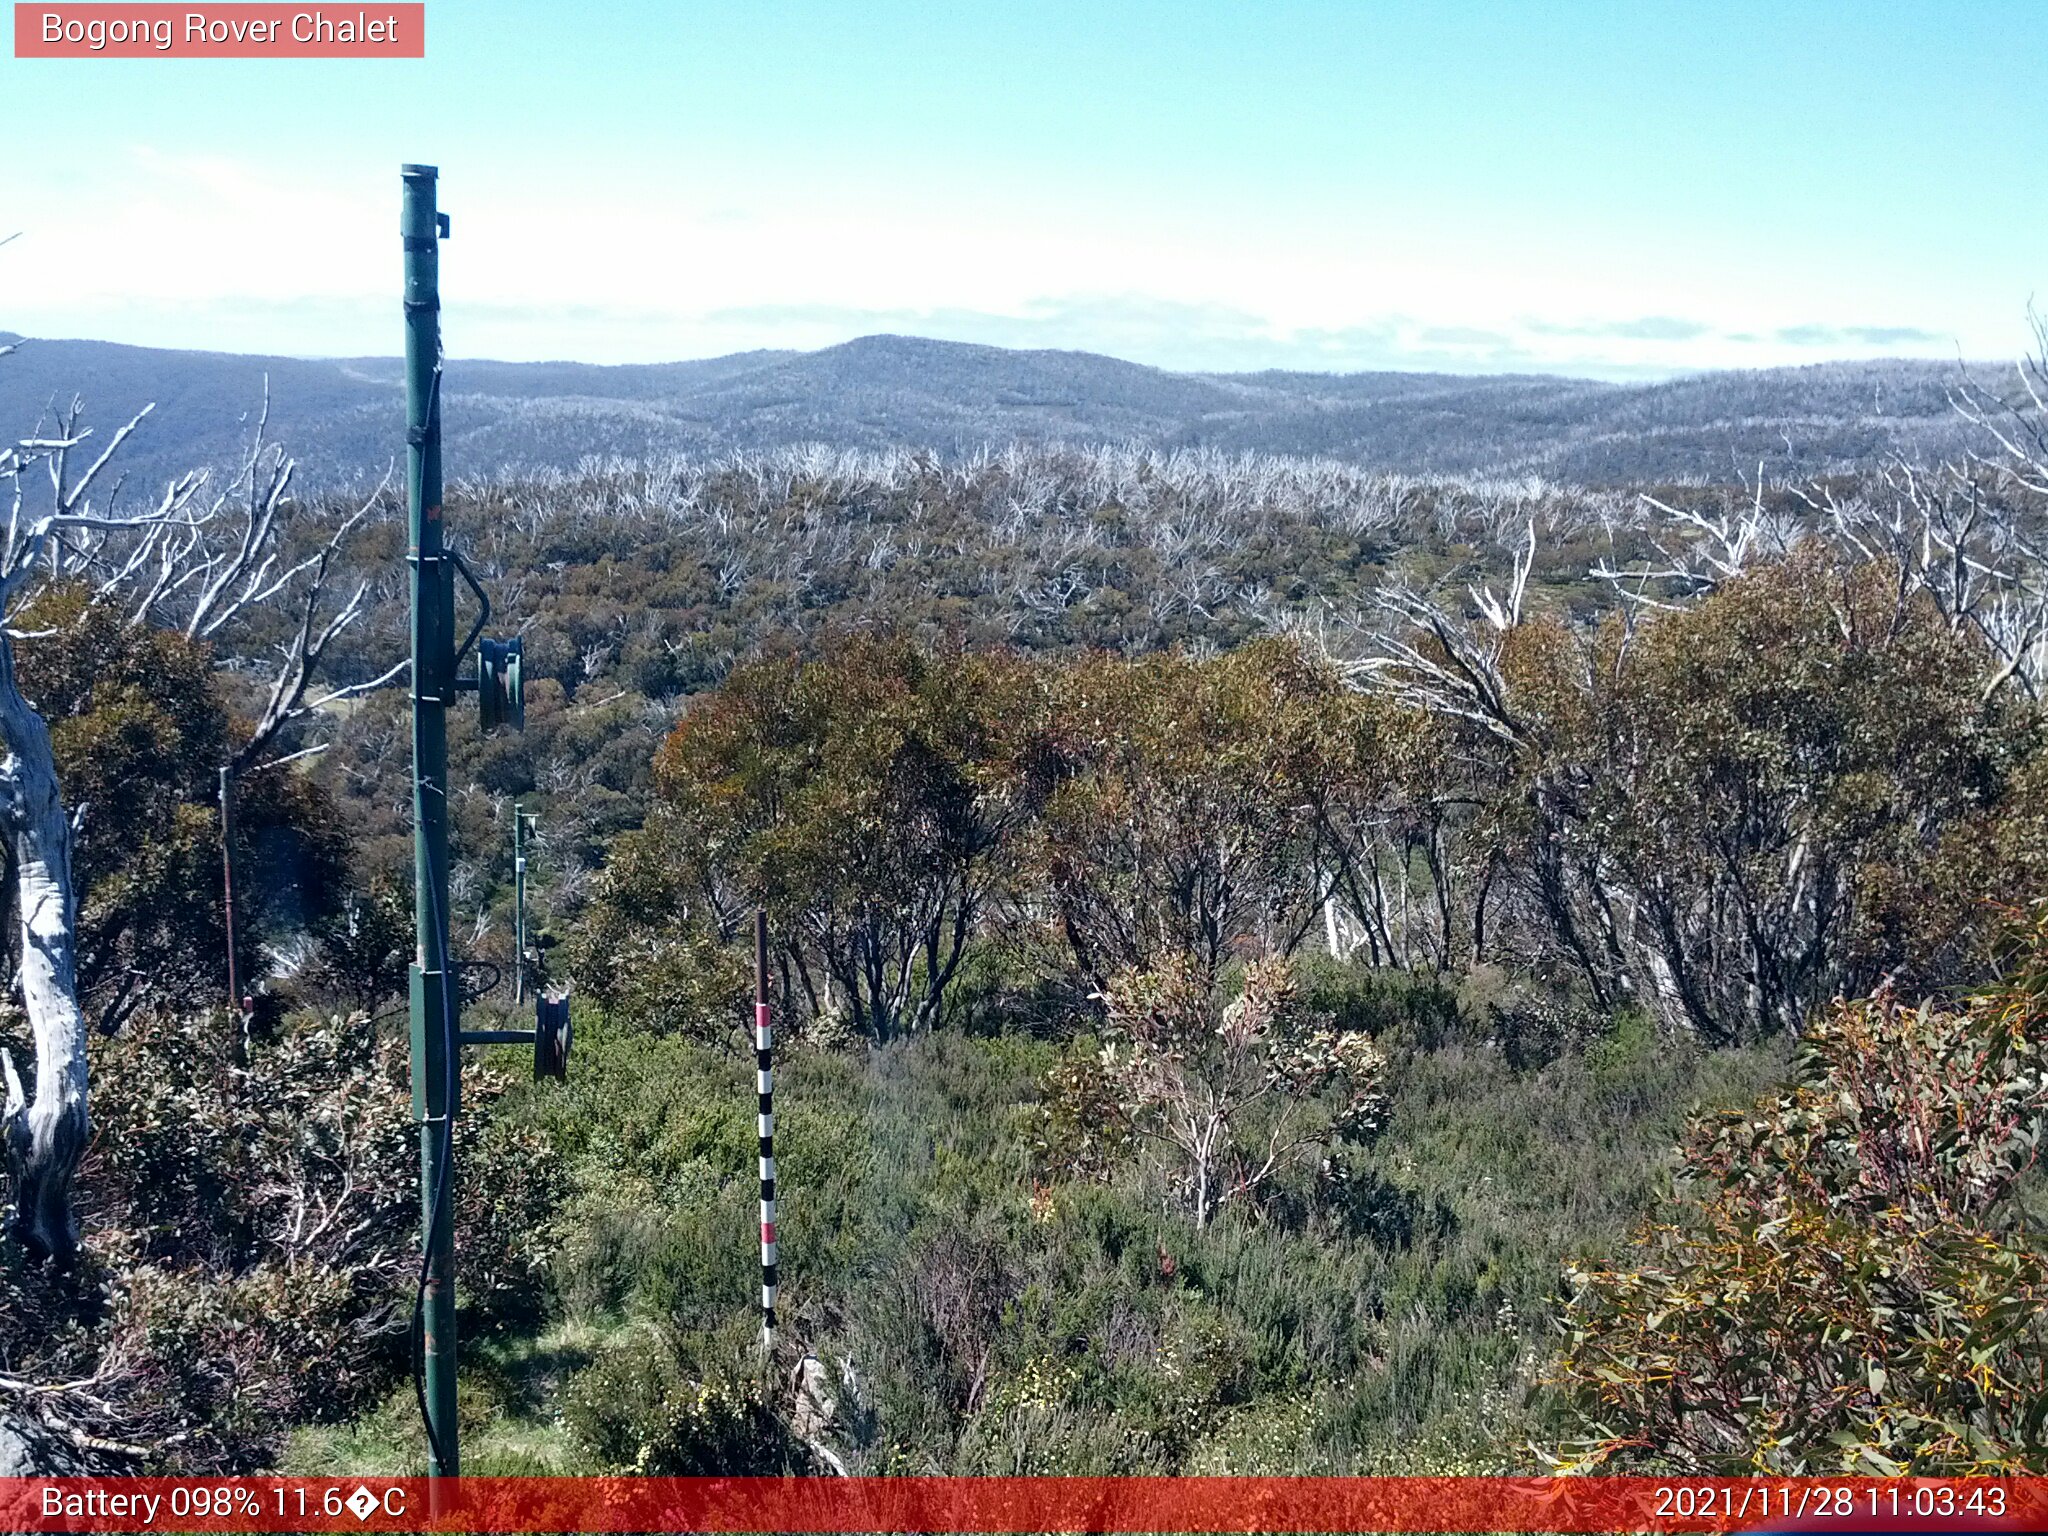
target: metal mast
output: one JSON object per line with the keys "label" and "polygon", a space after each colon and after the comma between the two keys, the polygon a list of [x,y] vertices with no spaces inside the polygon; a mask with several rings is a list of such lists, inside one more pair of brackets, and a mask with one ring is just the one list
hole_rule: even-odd
{"label": "metal mast", "polygon": [[429,1475],[453,1477],[459,1473],[456,1418],[456,1329],[453,1253],[452,1127],[459,1077],[456,994],[448,956],[448,834],[446,715],[456,687],[452,573],[443,540],[438,247],[449,226],[437,209],[437,169],[412,164],[402,168],[406,350],[409,548],[411,597],[411,693],[414,757],[416,959],[410,977],[413,1098],[420,1129],[424,1247],[419,1304],[423,1408],[429,1437]]}
{"label": "metal mast", "polygon": [[[423,1244],[415,1320],[420,1346],[419,1405],[428,1431],[430,1476],[458,1476],[452,1128],[459,1106],[460,1052],[464,1045],[531,1044],[536,1077],[565,1078],[572,1031],[568,997],[537,995],[534,1029],[461,1030],[461,994],[450,946],[447,714],[459,691],[476,692],[482,728],[524,729],[522,642],[480,639],[491,612],[488,595],[457,549],[446,542],[442,518],[441,403],[442,366],[439,320],[438,250],[450,224],[437,208],[437,170],[431,166],[402,167],[406,345],[409,551],[411,602],[411,693],[414,763],[416,957],[410,972],[412,1095],[420,1131]],[[480,608],[472,627],[457,641],[454,597],[459,576]],[[477,658],[473,677],[458,673],[473,648]],[[520,939],[524,940],[522,846]]]}

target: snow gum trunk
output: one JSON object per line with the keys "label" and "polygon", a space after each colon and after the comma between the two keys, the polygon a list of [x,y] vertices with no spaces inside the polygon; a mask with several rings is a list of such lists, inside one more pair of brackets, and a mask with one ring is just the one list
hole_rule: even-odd
{"label": "snow gum trunk", "polygon": [[75,916],[70,869],[71,828],[62,803],[48,728],[18,690],[11,641],[0,631],[0,814],[13,858],[19,920],[21,993],[36,1047],[33,1098],[26,1098],[12,1059],[5,1060],[7,1157],[13,1184],[15,1233],[32,1255],[66,1261],[75,1251],[77,1235],[71,1204],[73,1178],[89,1136],[87,1030],[76,996]]}

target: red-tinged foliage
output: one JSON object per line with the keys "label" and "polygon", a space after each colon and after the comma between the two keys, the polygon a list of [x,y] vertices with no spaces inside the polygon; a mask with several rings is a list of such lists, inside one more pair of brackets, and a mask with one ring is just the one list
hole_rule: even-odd
{"label": "red-tinged foliage", "polygon": [[1652,1457],[1700,1471],[2013,1473],[2048,1469],[2048,1257],[2014,1193],[2034,1165],[2048,1098],[2048,920],[2030,929],[2008,980],[1957,1006],[1904,1004],[1887,992],[1832,1007],[1809,1028],[1793,1086],[1743,1112],[1707,1117],[1692,1128],[1669,1211],[1646,1228],[1628,1267],[1576,1271],[1559,1377],[1572,1394],[1588,1433],[1575,1458]]}

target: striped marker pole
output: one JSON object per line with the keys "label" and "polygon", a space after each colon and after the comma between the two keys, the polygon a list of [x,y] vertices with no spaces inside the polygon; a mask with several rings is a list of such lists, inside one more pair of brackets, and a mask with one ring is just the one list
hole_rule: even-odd
{"label": "striped marker pole", "polygon": [[768,995],[767,919],[765,909],[757,909],[755,916],[755,956],[756,990],[754,1035],[757,1076],[760,1188],[760,1213],[762,1338],[764,1357],[772,1363],[776,1326],[775,1303],[778,1283],[776,1217],[776,1170],[773,1149],[774,1120],[773,1098],[772,1033]]}

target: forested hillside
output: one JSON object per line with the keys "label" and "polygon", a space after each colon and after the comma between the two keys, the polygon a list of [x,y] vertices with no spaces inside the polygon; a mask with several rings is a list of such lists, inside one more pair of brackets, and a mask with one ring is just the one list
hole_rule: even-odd
{"label": "forested hillside", "polygon": [[[2037,413],[1942,424],[1979,451],[1943,465],[1824,452],[1827,472],[1708,484],[1679,456],[1623,484],[1678,419],[1723,420],[1711,380],[1630,391],[1550,381],[1435,381],[1342,407],[1423,422],[1462,386],[1574,454],[1622,443],[1604,489],[1523,473],[1537,458],[1495,438],[1498,474],[1456,475],[1206,446],[794,448],[476,476],[449,487],[446,522],[526,652],[525,732],[451,731],[454,929],[478,1022],[508,1017],[512,807],[538,814],[530,879],[550,980],[574,986],[578,1038],[567,1084],[514,1082],[516,1051],[473,1068],[460,1161],[469,1471],[1446,1472],[1589,1466],[1782,1471],[2047,1470],[2038,1139],[2048,1012],[2048,745],[2037,693],[2048,679],[2047,455]],[[273,452],[228,486],[190,486],[179,519],[108,531],[48,489],[32,443],[11,461],[42,556],[11,565],[14,675],[43,718],[75,831],[80,999],[92,1036],[94,1139],[78,1172],[79,1250],[67,1268],[18,1232],[0,1257],[2,1409],[69,1456],[126,1469],[410,1470],[423,1454],[407,1370],[414,1145],[403,1083],[411,747],[400,688],[407,576],[401,508],[389,489],[298,496]],[[785,1325],[778,1357],[760,1362],[748,931],[765,907],[785,1057],[777,1103]],[[224,762],[242,785],[236,953],[262,1000],[248,1020],[227,1013],[216,796]],[[690,385],[713,393],[826,362],[894,398],[914,389],[854,350],[742,361]],[[1803,408],[1836,440],[1866,379],[1777,399],[1772,433]],[[1133,373],[1123,408],[1166,413],[1155,394],[1300,387]]]}
{"label": "forested hillside", "polygon": [[[817,444],[840,449],[926,449],[953,457],[1009,441],[1328,456],[1380,472],[1522,475],[1593,486],[1754,477],[1760,463],[1780,477],[1834,473],[1897,452],[1933,462],[1964,450],[1970,441],[1949,400],[1967,374],[1959,363],[1884,361],[1723,372],[1631,385],[1570,378],[1401,373],[1182,375],[1085,352],[1023,351],[897,336],[871,336],[811,353],[756,352],[682,363],[614,367],[450,361],[445,408],[450,462],[476,473],[545,468],[576,471],[591,455],[647,460],[679,453],[713,456]],[[155,400],[157,416],[129,447],[126,468],[145,483],[200,465],[233,466],[268,378],[275,424],[298,457],[307,487],[374,479],[401,433],[402,373],[396,359],[321,360],[160,351],[93,342],[28,340],[0,376],[0,420],[34,423],[83,393],[95,419],[116,422]],[[1992,390],[2017,389],[2009,367],[1980,365],[1966,372]]]}

